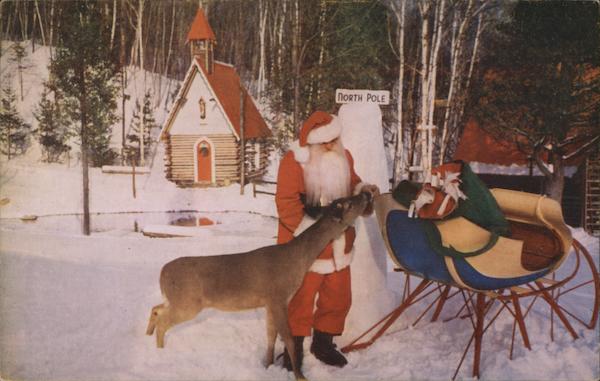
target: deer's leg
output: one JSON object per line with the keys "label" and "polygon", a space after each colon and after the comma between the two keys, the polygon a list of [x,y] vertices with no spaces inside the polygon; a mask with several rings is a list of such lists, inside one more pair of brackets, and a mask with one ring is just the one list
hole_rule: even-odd
{"label": "deer's leg", "polygon": [[277,331],[271,309],[267,307],[266,310],[267,320],[266,318],[267,328],[267,349],[265,361],[265,366],[268,367],[274,363],[274,348],[276,340],[277,335]]}
{"label": "deer's leg", "polygon": [[183,322],[193,319],[202,309],[202,307],[198,307],[197,309],[183,308],[177,308],[172,305],[159,309],[157,316],[156,330],[157,348],[164,348],[164,337],[167,331],[172,327]]}
{"label": "deer's leg", "polygon": [[287,312],[287,305],[285,302],[271,307],[274,322],[278,333],[279,333],[283,340],[291,360],[294,373],[296,380],[306,380],[301,370],[298,366],[298,360],[292,335],[289,326]]}

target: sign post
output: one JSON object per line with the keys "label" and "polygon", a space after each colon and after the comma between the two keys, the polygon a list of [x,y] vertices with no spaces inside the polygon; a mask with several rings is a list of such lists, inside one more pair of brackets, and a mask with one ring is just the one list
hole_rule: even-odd
{"label": "sign post", "polygon": [[376,90],[354,89],[336,89],[335,97],[336,103],[340,104],[355,103],[368,103],[380,105],[388,105],[390,100],[390,92],[386,90]]}

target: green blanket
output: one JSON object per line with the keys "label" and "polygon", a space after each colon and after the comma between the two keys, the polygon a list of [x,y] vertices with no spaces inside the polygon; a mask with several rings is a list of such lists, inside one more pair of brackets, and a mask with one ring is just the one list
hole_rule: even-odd
{"label": "green blanket", "polygon": [[[458,217],[462,217],[491,232],[492,237],[489,243],[483,248],[472,253],[461,253],[451,248],[443,247],[439,232],[432,220],[423,220],[425,229],[431,246],[437,252],[442,255],[459,256],[463,257],[477,255],[486,251],[495,244],[499,236],[510,236],[510,227],[499,206],[488,188],[471,169],[468,163],[463,163],[461,174],[461,182],[460,189],[467,196],[466,200],[459,199],[457,208],[451,214],[444,218],[445,220]],[[423,185],[403,180],[392,192],[394,199],[404,206],[408,208]]]}

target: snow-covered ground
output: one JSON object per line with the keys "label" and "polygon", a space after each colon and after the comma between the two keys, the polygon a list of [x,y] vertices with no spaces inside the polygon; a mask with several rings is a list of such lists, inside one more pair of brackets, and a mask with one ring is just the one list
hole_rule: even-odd
{"label": "snow-covered ground", "polygon": [[[213,310],[203,312],[193,321],[176,327],[168,333],[166,349],[156,349],[154,339],[144,334],[150,308],[161,302],[157,279],[162,265],[173,258],[185,255],[207,255],[245,251],[274,243],[276,231],[272,196],[260,195],[254,200],[249,189],[240,197],[238,185],[226,188],[181,190],[166,182],[159,186],[152,181],[154,172],[141,184],[135,201],[131,195],[128,175],[106,175],[92,170],[92,212],[197,210],[215,221],[215,225],[196,228],[205,233],[191,238],[155,239],[134,231],[132,222],[120,223],[121,219],[142,218],[153,213],[92,215],[92,225],[97,231],[88,237],[82,236],[77,216],[53,216],[80,211],[79,168],[14,161],[2,163],[0,197],[11,201],[0,208],[0,375],[8,379],[31,380],[240,380],[293,379],[292,375],[276,365],[265,370],[261,362],[266,348],[265,316],[263,309],[231,314]],[[350,364],[342,370],[321,365],[306,349],[305,374],[313,380],[370,380],[447,379],[451,377],[472,331],[468,319],[448,322],[422,323],[415,328],[403,329],[416,318],[417,311],[408,310],[392,329],[369,349],[348,354]],[[484,379],[591,380],[599,378],[599,333],[576,326],[580,339],[573,341],[564,329],[557,329],[554,343],[549,338],[550,319],[546,307],[535,308],[527,320],[533,351],[524,350],[517,337],[515,359],[508,360],[511,320],[503,315],[484,337],[482,372]],[[598,241],[577,229],[574,234],[598,260]],[[401,293],[401,274],[388,273],[388,283]],[[458,378],[470,378],[470,354]],[[589,307],[592,295],[586,291],[576,299]],[[33,214],[41,216],[36,222],[24,222],[16,217]],[[352,338],[344,336],[337,343],[344,345]]]}
{"label": "snow-covered ground", "polygon": [[[210,255],[245,251],[274,243],[277,223],[273,197],[259,193],[255,199],[249,186],[241,197],[239,184],[223,188],[181,189],[164,179],[160,148],[150,174],[137,177],[137,198],[132,197],[130,175],[104,174],[96,168],[90,171],[92,236],[81,236],[81,168],[75,160],[68,164],[42,164],[34,151],[10,161],[0,158],[0,333],[0,378],[12,380],[115,380],[291,380],[294,376],[277,365],[265,369],[262,362],[266,348],[266,326],[264,310],[229,313],[212,310],[203,311],[195,320],[175,327],[167,335],[165,349],[156,349],[154,338],[144,335],[151,307],[162,302],[157,279],[162,265],[175,257],[190,255]],[[450,379],[472,332],[470,319],[455,319],[449,322],[421,323],[415,327],[408,327],[419,315],[420,309],[408,309],[390,330],[371,347],[348,355],[349,365],[342,369],[324,366],[308,352],[309,339],[305,344],[304,374],[311,380],[371,380]],[[555,319],[554,342],[549,338],[550,318],[547,306],[538,301],[526,319],[533,350],[526,350],[517,336],[513,361],[508,358],[513,319],[505,312],[488,330],[483,341],[482,378],[493,380],[597,380],[600,376],[600,340],[598,331],[573,324],[580,338],[574,341]],[[195,237],[162,239],[145,237],[140,232],[146,224],[163,224],[186,215],[211,218],[216,224],[197,228]],[[598,267],[599,242],[579,229],[574,229],[574,235],[592,254]],[[570,294],[571,302],[585,309],[591,306],[593,294],[589,286]],[[388,269],[387,283],[390,293],[401,294],[403,277]],[[471,379],[471,351],[457,378]],[[348,334],[337,339],[338,346],[346,344],[355,337]],[[453,299],[447,307],[450,314],[461,305]],[[369,274],[363,274],[364,279],[353,279],[354,284],[369,282]],[[20,217],[38,215],[37,221],[22,221]],[[30,80],[27,92],[32,90],[40,81]],[[282,352],[282,344],[278,340],[276,351]],[[3,56],[3,75],[7,69]],[[582,269],[580,277],[590,275]]]}

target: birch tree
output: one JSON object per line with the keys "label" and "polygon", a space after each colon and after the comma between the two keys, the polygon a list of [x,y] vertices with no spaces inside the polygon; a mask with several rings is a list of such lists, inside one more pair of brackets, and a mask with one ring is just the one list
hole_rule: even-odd
{"label": "birch tree", "polygon": [[407,177],[407,169],[405,163],[405,159],[403,123],[404,80],[405,62],[404,41],[406,13],[406,0],[394,0],[390,2],[390,6],[393,12],[397,22],[397,55],[399,62],[398,75],[397,114],[397,123],[395,144],[393,174],[393,186],[395,187],[403,178]]}
{"label": "birch tree", "polygon": [[259,64],[257,84],[257,91],[259,96],[262,96],[265,90],[266,74],[266,28],[267,21],[268,9],[267,5],[264,0],[259,0],[259,14],[260,18],[259,33],[259,58],[260,56]]}
{"label": "birch tree", "polygon": [[[433,120],[435,99],[438,56],[442,36],[445,7],[445,1],[441,0],[438,4],[428,0],[423,0],[418,3],[419,12],[421,17],[421,60],[420,71],[421,83],[419,123],[417,129],[419,140],[419,150],[413,154],[413,165],[410,170],[421,174],[419,178],[423,181],[429,181],[433,154],[433,140],[436,127]],[[429,17],[433,17],[433,27],[429,26]]]}

